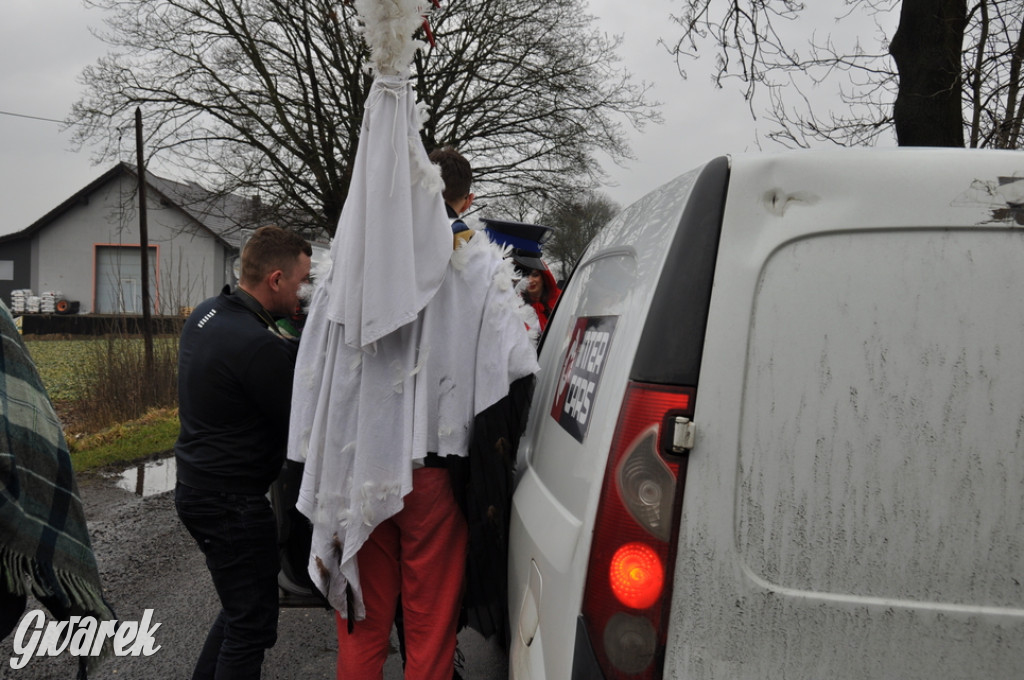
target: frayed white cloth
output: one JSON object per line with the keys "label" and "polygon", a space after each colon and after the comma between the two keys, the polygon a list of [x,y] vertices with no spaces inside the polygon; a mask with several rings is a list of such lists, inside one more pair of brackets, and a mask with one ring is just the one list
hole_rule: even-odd
{"label": "frayed white cloth", "polygon": [[512,288],[511,266],[498,247],[483,238],[475,238],[452,254],[443,284],[416,320],[362,349],[344,342],[344,328],[325,315],[333,286],[317,286],[299,350],[294,387],[288,458],[306,463],[297,508],[314,523],[309,574],[334,607],[346,616],[346,584],[352,587],[355,619],[366,617],[355,556],[373,529],[402,508],[402,498],[411,490],[413,462],[431,453],[466,456],[474,416],[504,397],[513,381],[538,371],[534,348],[518,310],[522,304]]}
{"label": "frayed white cloth", "polygon": [[419,122],[411,86],[405,78],[379,77],[374,81],[368,98],[350,187],[331,249],[333,268],[326,312],[332,320],[343,327],[345,342],[354,347],[365,347],[414,320],[441,284],[451,252],[451,231],[441,194],[444,187],[438,167],[432,164],[418,136]]}
{"label": "frayed white cloth", "polygon": [[414,0],[357,0],[377,77],[367,100],[351,185],[332,246],[330,269],[319,273],[297,357],[287,457],[306,463],[296,508],[314,523],[309,571],[314,582],[343,617],[348,613],[347,587],[351,587],[354,618],[366,618],[356,554],[376,526],[402,509],[404,496],[411,490],[413,463],[431,453],[466,456],[474,416],[507,395],[509,384],[538,370],[535,351],[517,309],[521,304],[511,285],[511,265],[487,239],[477,238],[452,254],[452,233],[441,196],[443,185],[438,168],[430,163],[418,135],[419,121],[411,85],[403,76],[416,48],[410,37],[425,3]]}

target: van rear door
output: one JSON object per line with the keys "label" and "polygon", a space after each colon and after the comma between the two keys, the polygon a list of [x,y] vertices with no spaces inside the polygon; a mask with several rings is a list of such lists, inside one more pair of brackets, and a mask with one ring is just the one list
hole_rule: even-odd
{"label": "van rear door", "polygon": [[724,217],[694,416],[697,440],[689,458],[674,572],[674,591],[664,674],[665,678],[1003,678],[1024,676],[1024,232],[1024,162],[1019,153],[904,150],[798,154],[735,160]]}
{"label": "van rear door", "polygon": [[[668,369],[684,354],[692,359],[688,375],[695,380],[699,362],[720,220],[728,174],[728,159],[721,158],[660,188],[623,212],[590,244],[562,297],[549,325],[540,357],[541,368],[526,432],[520,443],[520,477],[514,498],[510,536],[510,609],[512,620],[511,677],[557,679],[598,677],[610,663],[620,668],[613,677],[648,677],[660,667],[671,583],[663,579],[659,587],[636,590],[631,582],[612,583],[608,571],[613,562],[627,575],[640,574],[636,561],[655,545],[654,567],[668,574],[676,476],[682,473],[681,456],[661,456],[662,420],[674,413],[683,414],[693,397],[692,386],[664,384],[679,376]],[[635,502],[626,509],[620,497],[632,496]],[[644,643],[633,645],[637,629]],[[618,509],[608,512],[609,503],[619,503]],[[624,583],[628,592],[612,591]]]}

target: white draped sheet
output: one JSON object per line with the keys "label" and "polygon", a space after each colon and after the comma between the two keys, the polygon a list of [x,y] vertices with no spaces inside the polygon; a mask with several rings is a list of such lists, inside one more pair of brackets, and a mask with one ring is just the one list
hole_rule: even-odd
{"label": "white draped sheet", "polygon": [[355,556],[373,529],[402,508],[402,498],[411,490],[413,463],[429,453],[466,456],[474,416],[505,396],[512,381],[537,371],[536,354],[519,311],[522,306],[511,285],[511,267],[498,248],[480,236],[453,253],[442,286],[413,322],[361,349],[344,343],[345,330],[322,311],[329,305],[330,286],[317,286],[296,363],[288,458],[306,463],[297,508],[314,523],[309,572],[313,580],[344,617],[347,613],[345,587],[352,586],[355,619],[366,617]]}
{"label": "white draped sheet", "polygon": [[422,145],[414,94],[406,76],[416,44],[410,37],[425,9],[418,0],[357,0],[376,76],[367,101],[352,178],[332,248],[329,269],[318,275],[297,358],[288,447],[288,459],[306,463],[296,508],[314,523],[309,569],[314,582],[343,616],[347,615],[346,587],[351,586],[354,617],[366,617],[355,555],[376,526],[402,509],[404,496],[411,490],[413,464],[428,453],[465,456],[474,416],[506,396],[510,382],[538,371],[535,352],[518,310],[523,308],[511,285],[511,264],[489,240],[479,235],[453,253],[451,228],[441,196],[443,181]]}

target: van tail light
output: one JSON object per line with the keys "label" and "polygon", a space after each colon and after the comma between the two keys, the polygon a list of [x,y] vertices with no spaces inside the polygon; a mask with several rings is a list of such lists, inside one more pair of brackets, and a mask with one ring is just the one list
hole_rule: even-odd
{"label": "van tail light", "polygon": [[622,678],[656,680],[661,677],[671,595],[678,516],[685,479],[686,458],[672,452],[674,422],[677,416],[692,418],[694,389],[631,382],[627,388],[610,452],[597,512],[581,615],[594,653],[606,679]]}

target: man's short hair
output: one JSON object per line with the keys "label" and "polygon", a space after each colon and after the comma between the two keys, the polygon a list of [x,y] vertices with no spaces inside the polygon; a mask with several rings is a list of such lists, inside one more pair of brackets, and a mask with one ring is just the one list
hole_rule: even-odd
{"label": "man's short hair", "polygon": [[455,149],[451,145],[433,150],[429,155],[430,161],[440,167],[441,175],[445,185],[445,190],[441,193],[446,202],[454,202],[466,197],[470,192],[472,184],[472,169],[469,162]]}
{"label": "man's short hair", "polygon": [[312,255],[311,245],[303,238],[297,234],[273,225],[258,228],[244,245],[241,258],[240,282],[249,285],[256,285],[273,271],[279,269],[288,273],[300,254]]}

